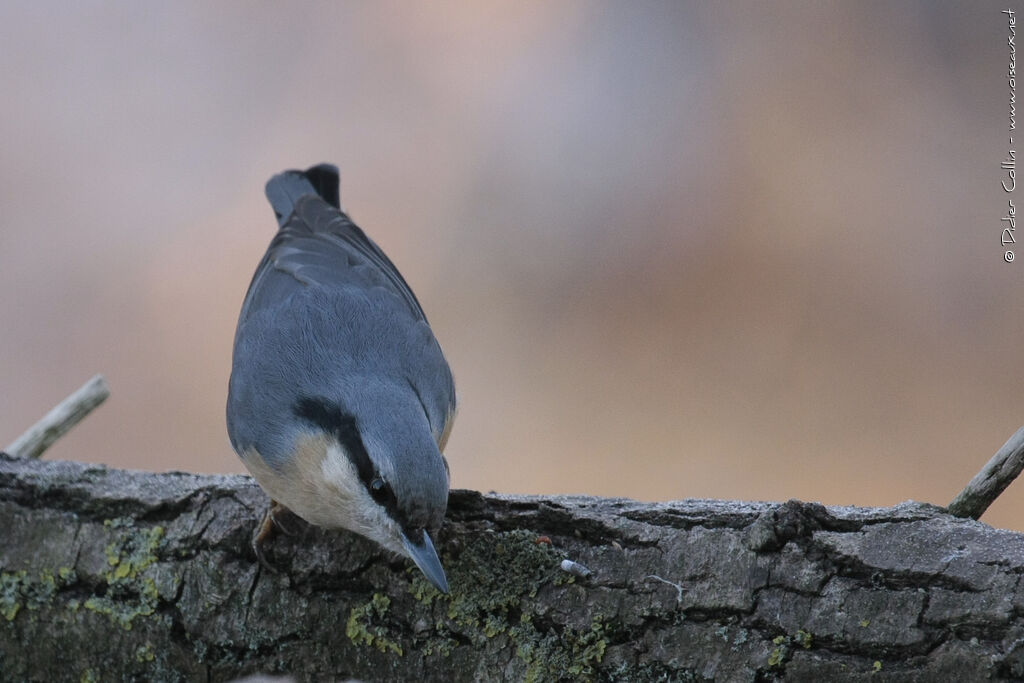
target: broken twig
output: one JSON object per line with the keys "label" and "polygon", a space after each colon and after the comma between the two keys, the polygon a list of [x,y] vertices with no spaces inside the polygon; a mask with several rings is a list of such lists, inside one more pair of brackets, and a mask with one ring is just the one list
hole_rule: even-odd
{"label": "broken twig", "polygon": [[981,470],[954,499],[947,508],[949,513],[958,517],[978,519],[994,501],[1024,469],[1024,427],[1020,427]]}
{"label": "broken twig", "polygon": [[10,456],[20,458],[38,458],[46,449],[67,432],[107,398],[110,392],[106,380],[101,374],[97,374],[84,385],[66,398],[23,434],[3,450]]}

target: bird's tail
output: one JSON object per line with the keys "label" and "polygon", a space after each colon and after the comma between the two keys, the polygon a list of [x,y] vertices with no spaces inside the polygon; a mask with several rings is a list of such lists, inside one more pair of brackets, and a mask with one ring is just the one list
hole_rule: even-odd
{"label": "bird's tail", "polygon": [[339,173],[336,166],[328,164],[319,164],[304,171],[292,170],[286,171],[272,177],[266,184],[265,193],[274,210],[280,225],[284,225],[293,211],[296,203],[301,197],[311,194],[319,196],[336,208],[340,208],[339,183]]}

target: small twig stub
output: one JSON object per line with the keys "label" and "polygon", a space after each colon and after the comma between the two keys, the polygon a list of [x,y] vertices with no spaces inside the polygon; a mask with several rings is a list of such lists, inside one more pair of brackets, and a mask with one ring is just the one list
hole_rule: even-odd
{"label": "small twig stub", "polygon": [[998,496],[1014,481],[1024,468],[1024,427],[1021,427],[999,450],[947,507],[949,514],[959,517],[978,519]]}
{"label": "small twig stub", "polygon": [[38,458],[51,445],[102,403],[109,395],[109,388],[103,375],[97,374],[81,387],[48,412],[45,416],[3,450],[9,455],[18,458]]}

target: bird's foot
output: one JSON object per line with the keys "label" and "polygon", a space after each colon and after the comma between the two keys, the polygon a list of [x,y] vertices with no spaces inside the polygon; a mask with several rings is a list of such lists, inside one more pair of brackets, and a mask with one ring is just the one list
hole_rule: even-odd
{"label": "bird's foot", "polygon": [[252,548],[260,564],[273,573],[279,572],[267,559],[262,546],[279,531],[289,536],[294,535],[294,531],[287,528],[282,522],[282,518],[286,518],[295,515],[279,502],[271,500],[271,505],[265,514],[261,522],[257,527],[252,539]]}

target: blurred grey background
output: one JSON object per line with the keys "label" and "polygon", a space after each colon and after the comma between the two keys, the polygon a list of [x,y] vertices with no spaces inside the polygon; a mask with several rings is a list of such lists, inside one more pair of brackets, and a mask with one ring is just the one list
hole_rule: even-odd
{"label": "blurred grey background", "polygon": [[[245,288],[276,227],[262,185],[275,172],[328,160],[341,166],[343,205],[394,259],[421,299],[455,372],[462,404],[448,450],[455,486],[511,492],[579,492],[654,500],[703,497],[884,505],[911,498],[944,505],[1024,421],[1024,260],[1004,264],[998,235],[1009,197],[1000,186],[1008,143],[1007,26],[1002,4],[945,2],[747,3],[516,2],[493,3],[72,3],[9,1],[0,5],[0,326],[0,442],[7,443],[96,371],[107,374],[113,397],[46,455],[155,470],[242,471],[226,437],[223,414],[233,331]],[[1023,483],[1010,488],[984,519],[995,525],[1024,530]]]}

